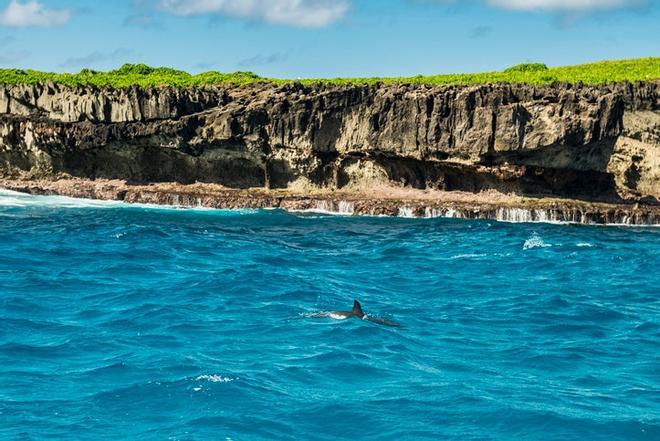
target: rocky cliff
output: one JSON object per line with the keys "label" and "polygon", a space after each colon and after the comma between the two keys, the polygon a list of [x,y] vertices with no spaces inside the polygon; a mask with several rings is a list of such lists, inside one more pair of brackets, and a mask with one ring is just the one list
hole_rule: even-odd
{"label": "rocky cliff", "polygon": [[101,89],[50,84],[0,87],[0,177],[45,178],[67,175],[91,179],[120,179],[132,182],[218,183],[231,188],[267,187],[303,190],[334,189],[364,191],[384,185],[429,189],[476,191],[491,189],[523,195],[550,195],[590,200],[656,202],[660,197],[660,81],[597,86],[573,85],[536,86],[508,84],[465,86],[385,85],[283,85],[261,84],[180,89],[170,88]]}

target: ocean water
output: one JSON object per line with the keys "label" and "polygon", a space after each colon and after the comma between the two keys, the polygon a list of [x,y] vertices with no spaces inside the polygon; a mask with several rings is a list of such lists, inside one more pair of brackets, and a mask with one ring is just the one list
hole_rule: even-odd
{"label": "ocean water", "polygon": [[[265,211],[181,210],[4,193],[0,193],[0,440],[333,440],[337,439],[548,440],[660,440],[660,229],[502,223],[440,219],[357,218]],[[339,320],[316,316],[323,311],[349,309],[357,297],[367,313],[402,323],[402,328],[385,327],[357,319]]]}

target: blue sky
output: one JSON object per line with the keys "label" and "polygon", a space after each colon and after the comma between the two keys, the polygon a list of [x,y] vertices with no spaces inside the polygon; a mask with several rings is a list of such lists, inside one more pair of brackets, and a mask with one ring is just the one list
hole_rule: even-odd
{"label": "blue sky", "polygon": [[519,62],[538,61],[553,65],[573,64],[606,59],[660,56],[660,0],[111,0],[0,0],[0,66],[74,72],[86,67],[102,70],[112,69],[126,62],[142,62],[152,65],[166,65],[193,72],[249,70],[265,76],[283,77],[389,76],[499,70]]}

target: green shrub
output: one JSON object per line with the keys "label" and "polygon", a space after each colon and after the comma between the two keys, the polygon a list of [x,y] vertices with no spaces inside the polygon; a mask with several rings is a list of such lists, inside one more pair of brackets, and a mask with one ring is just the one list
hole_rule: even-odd
{"label": "green shrub", "polygon": [[520,72],[530,72],[547,71],[548,67],[542,63],[527,63],[525,64],[521,64],[514,66],[508,68],[504,70],[505,73]]}
{"label": "green shrub", "polygon": [[151,74],[155,69],[145,64],[124,64],[118,69],[108,72],[109,75],[119,75],[117,76],[126,75],[147,75]]}

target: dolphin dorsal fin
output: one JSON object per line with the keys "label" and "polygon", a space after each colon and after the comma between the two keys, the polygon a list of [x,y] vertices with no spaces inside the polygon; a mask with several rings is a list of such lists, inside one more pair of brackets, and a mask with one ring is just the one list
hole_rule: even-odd
{"label": "dolphin dorsal fin", "polygon": [[355,301],[354,299],[354,304],[353,306],[352,313],[358,316],[364,316],[361,305],[357,299]]}

